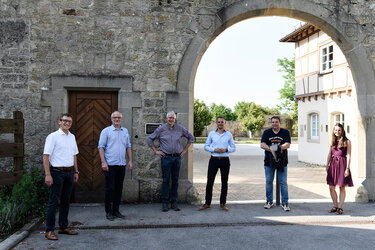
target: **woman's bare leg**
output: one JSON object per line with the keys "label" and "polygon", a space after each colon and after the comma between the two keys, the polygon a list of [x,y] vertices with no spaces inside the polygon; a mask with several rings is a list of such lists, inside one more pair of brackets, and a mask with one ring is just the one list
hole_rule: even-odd
{"label": "woman's bare leg", "polygon": [[345,187],[340,187],[340,202],[338,207],[341,208],[342,208],[345,200],[346,194]]}
{"label": "woman's bare leg", "polygon": [[335,186],[329,186],[330,193],[332,201],[333,201],[333,205],[334,207],[338,207],[337,194],[335,188]]}

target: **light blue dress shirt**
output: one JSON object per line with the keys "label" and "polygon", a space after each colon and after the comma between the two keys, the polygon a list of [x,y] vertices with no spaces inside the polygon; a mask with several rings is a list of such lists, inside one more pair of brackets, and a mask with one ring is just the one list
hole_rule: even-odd
{"label": "light blue dress shirt", "polygon": [[[217,157],[226,157],[230,155],[228,154],[234,152],[236,148],[234,143],[232,134],[228,131],[224,130],[223,134],[218,133],[217,130],[215,130],[210,132],[207,138],[204,148],[206,151],[211,152],[211,155]],[[213,151],[217,148],[224,148],[228,150],[228,152],[222,153],[217,153]]]}
{"label": "light blue dress shirt", "polygon": [[106,161],[108,165],[126,165],[126,159],[125,157],[127,148],[131,148],[131,145],[128,130],[122,126],[120,129],[117,129],[112,125],[102,130],[100,136],[98,145],[98,149],[103,148],[104,150],[104,154]]}

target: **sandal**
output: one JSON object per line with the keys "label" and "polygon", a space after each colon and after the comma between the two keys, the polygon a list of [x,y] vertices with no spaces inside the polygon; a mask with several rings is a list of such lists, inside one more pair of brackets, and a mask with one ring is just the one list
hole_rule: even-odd
{"label": "sandal", "polygon": [[333,207],[332,209],[327,212],[331,213],[336,213],[338,209],[337,207]]}
{"label": "sandal", "polygon": [[336,214],[338,215],[342,215],[343,213],[343,209],[341,208],[337,208]]}

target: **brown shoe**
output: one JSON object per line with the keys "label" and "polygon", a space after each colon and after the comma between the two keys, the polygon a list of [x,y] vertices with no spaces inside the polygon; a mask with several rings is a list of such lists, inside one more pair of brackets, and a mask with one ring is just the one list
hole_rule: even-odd
{"label": "brown shoe", "polygon": [[197,210],[201,211],[207,209],[211,208],[210,207],[210,205],[205,204]]}
{"label": "brown shoe", "polygon": [[220,208],[225,211],[229,211],[229,208],[224,204],[220,204]]}
{"label": "brown shoe", "polygon": [[58,232],[60,234],[75,235],[79,234],[77,233],[79,232],[68,229],[59,229]]}
{"label": "brown shoe", "polygon": [[55,234],[54,231],[50,231],[45,233],[45,237],[49,240],[58,240],[58,238]]}

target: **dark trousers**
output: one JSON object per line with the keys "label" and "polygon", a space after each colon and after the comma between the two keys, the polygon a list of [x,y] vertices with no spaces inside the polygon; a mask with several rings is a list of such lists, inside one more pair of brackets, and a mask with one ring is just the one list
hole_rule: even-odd
{"label": "dark trousers", "polygon": [[[59,229],[65,229],[68,227],[68,223],[69,203],[74,181],[74,170],[70,171],[64,171],[53,168],[55,167],[50,167],[50,172],[53,180],[53,184],[49,188],[49,199],[47,207],[46,222],[46,232],[54,231],[55,225],[56,210],[59,206]],[[60,199],[60,205],[58,204]]]}
{"label": "dark trousers", "polygon": [[221,189],[220,204],[226,204],[226,200],[228,187],[228,179],[230,167],[230,162],[229,158],[220,159],[210,158],[208,167],[207,180],[206,190],[206,194],[205,198],[206,200],[205,204],[210,205],[212,200],[212,192],[215,179],[215,178],[219,168],[220,170],[221,178],[221,182],[222,184]]}
{"label": "dark trousers", "polygon": [[161,159],[161,163],[163,179],[162,188],[162,203],[169,203],[169,193],[170,179],[172,179],[171,196],[171,200],[172,202],[176,202],[178,197],[178,185],[179,175],[181,164],[181,156],[163,156]]}
{"label": "dark trousers", "polygon": [[125,166],[108,166],[109,170],[107,171],[102,171],[104,172],[105,180],[105,212],[108,213],[112,214],[118,212],[119,212],[119,207],[121,200],[122,193],[123,187],[123,183],[125,175]]}

